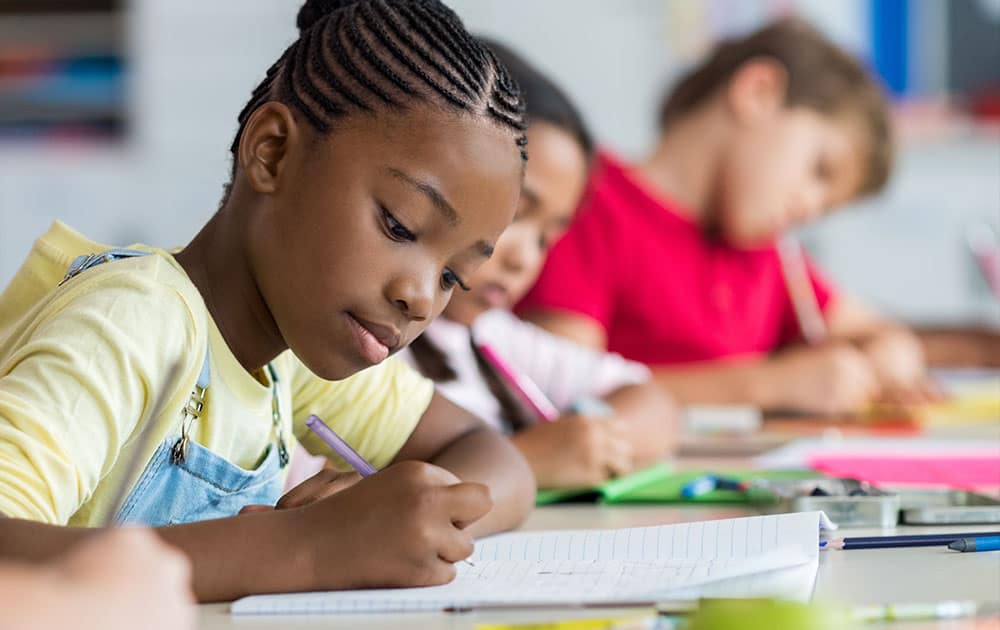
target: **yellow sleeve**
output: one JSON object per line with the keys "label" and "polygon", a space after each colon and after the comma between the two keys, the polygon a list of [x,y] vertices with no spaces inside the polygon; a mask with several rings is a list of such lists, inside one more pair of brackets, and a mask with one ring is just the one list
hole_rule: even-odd
{"label": "yellow sleeve", "polygon": [[166,262],[149,260],[135,263],[120,262],[107,269],[98,268],[75,279],[40,309],[19,340],[0,340],[0,514],[62,525],[90,498],[102,478],[112,469],[124,444],[163,388],[169,372],[179,360],[185,376],[202,362],[198,352],[192,352],[197,335],[191,310],[177,289],[156,280],[157,266]]}
{"label": "yellow sleeve", "polygon": [[347,463],[333,455],[330,448],[310,431],[304,424],[309,414],[317,415],[364,457],[378,469],[388,465],[408,439],[429,405],[434,391],[433,384],[400,360],[392,358],[341,381],[325,381],[315,376],[295,358],[292,384],[295,431],[296,437],[310,453],[328,455],[340,469],[351,470]]}

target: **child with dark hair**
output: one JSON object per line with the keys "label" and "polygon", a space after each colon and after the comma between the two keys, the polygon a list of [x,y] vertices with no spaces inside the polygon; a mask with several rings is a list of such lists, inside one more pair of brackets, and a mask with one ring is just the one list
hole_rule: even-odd
{"label": "child with dark hair", "polygon": [[[516,317],[508,311],[536,279],[550,247],[569,226],[583,190],[592,155],[592,140],[577,110],[559,88],[507,47],[493,41],[486,42],[524,90],[529,125],[527,135],[531,151],[517,215],[498,241],[494,256],[469,279],[470,291],[456,295],[436,321],[403,353],[426,375],[437,381],[439,391],[503,431],[513,433],[512,440],[531,464],[540,487],[578,487],[596,484],[667,456],[676,438],[672,401],[658,392],[643,365],[560,338]],[[489,346],[506,364],[530,378],[562,413],[554,422],[544,422],[526,407],[482,352],[481,345]],[[607,415],[596,414],[580,401],[603,399]]]}
{"label": "child with dark hair", "polygon": [[[230,599],[253,592],[429,585],[450,581],[456,562],[471,555],[473,537],[517,525],[534,502],[531,470],[512,444],[433,390],[432,383],[392,356],[418,336],[487,258],[517,209],[525,160],[523,100],[508,72],[445,5],[435,0],[308,1],[298,14],[299,36],[270,69],[239,116],[232,180],[220,209],[185,248],[175,253],[142,245],[110,250],[58,224],[40,239],[0,300],[0,559],[44,561],[93,535],[86,529],[113,515],[117,522],[144,523],[191,558],[195,594],[202,600]],[[234,516],[246,505],[276,505],[290,450],[297,440],[313,453],[334,454],[304,426],[315,412],[381,471],[347,488],[310,479],[295,505]],[[131,489],[117,513],[115,497],[121,486]]]}
{"label": "child with dark hair", "polygon": [[[805,290],[789,291],[777,243],[787,230],[819,219],[845,203],[883,188],[892,166],[892,141],[887,107],[879,87],[860,63],[798,19],[782,19],[744,38],[722,42],[704,62],[680,80],[667,97],[661,111],[661,135],[651,155],[632,166],[607,153],[601,154],[578,220],[554,248],[537,283],[518,309],[533,322],[590,346],[614,351],[654,368],[654,378],[683,403],[753,403],[763,407],[836,414],[861,412],[875,398],[910,403],[924,399],[925,363],[918,341],[910,332],[837,289],[808,261],[797,266]],[[803,338],[793,299],[813,300],[814,321],[825,330],[825,340],[808,347],[799,345]]]}

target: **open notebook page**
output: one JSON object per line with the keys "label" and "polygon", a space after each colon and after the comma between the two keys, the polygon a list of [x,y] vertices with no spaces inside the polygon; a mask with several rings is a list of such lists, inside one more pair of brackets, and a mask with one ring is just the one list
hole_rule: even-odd
{"label": "open notebook page", "polygon": [[811,592],[818,563],[819,511],[614,530],[519,532],[497,535],[478,542],[470,564],[459,563],[457,578],[450,584],[432,587],[251,596],[233,603],[232,614],[287,614],[414,611],[498,605],[572,605],[650,602],[669,598],[711,596],[778,596],[806,600]]}

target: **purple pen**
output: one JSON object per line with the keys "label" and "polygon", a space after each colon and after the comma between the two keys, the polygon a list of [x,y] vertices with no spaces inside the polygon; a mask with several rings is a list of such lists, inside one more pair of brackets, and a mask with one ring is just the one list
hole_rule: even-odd
{"label": "purple pen", "polygon": [[317,415],[310,415],[305,422],[306,426],[315,433],[363,477],[367,477],[375,473],[377,469],[359,454],[345,441],[339,436],[324,422]]}

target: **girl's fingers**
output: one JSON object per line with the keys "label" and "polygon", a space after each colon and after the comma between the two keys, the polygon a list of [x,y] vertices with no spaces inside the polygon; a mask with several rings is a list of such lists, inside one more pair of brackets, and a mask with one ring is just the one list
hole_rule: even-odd
{"label": "girl's fingers", "polygon": [[476,483],[461,483],[443,488],[447,495],[446,502],[446,507],[451,520],[459,530],[483,517],[492,509],[493,503],[488,489],[485,485]]}
{"label": "girl's fingers", "polygon": [[633,450],[631,445],[626,439],[615,437],[607,440],[606,465],[611,477],[618,477],[629,473],[634,469]]}
{"label": "girl's fingers", "polygon": [[453,563],[461,561],[471,556],[474,550],[474,545],[472,537],[465,533],[452,530],[448,539],[440,546],[439,557],[446,562]]}
{"label": "girl's fingers", "polygon": [[286,493],[278,502],[276,508],[281,509],[286,509],[304,506],[326,497],[337,493],[357,483],[362,477],[356,472],[348,473],[324,469]]}

